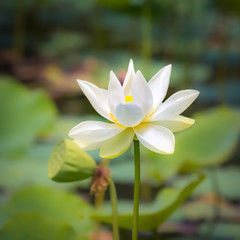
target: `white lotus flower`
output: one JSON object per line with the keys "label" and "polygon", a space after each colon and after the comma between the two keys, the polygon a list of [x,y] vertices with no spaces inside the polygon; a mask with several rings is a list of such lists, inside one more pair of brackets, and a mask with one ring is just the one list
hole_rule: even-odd
{"label": "white lotus flower", "polygon": [[77,80],[80,87],[96,111],[102,116],[113,123],[109,123],[98,121],[86,121],[81,123],[70,130],[69,135],[71,138],[75,139],[79,146],[86,150],[92,150],[100,147],[100,156],[104,158],[113,158],[127,151],[135,135],[143,146],[157,153],[169,154],[174,152],[175,140],[173,133],[183,130],[191,126],[195,120],[180,115],[198,96],[199,92],[195,90],[183,90],[176,93],[163,102],[167,92],[171,71],[171,64],[163,68],[147,82],[140,71],[135,72],[132,59],[130,61],[128,69],[123,86],[112,71],[110,73],[110,80],[108,90],[102,89],[91,83],[81,80]]}

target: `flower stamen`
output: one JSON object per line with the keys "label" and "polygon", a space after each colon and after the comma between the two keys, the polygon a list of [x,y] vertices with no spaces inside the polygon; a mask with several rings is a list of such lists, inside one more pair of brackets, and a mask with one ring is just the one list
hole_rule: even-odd
{"label": "flower stamen", "polygon": [[126,104],[128,102],[134,102],[133,99],[132,95],[127,95],[129,96],[125,96],[125,100]]}

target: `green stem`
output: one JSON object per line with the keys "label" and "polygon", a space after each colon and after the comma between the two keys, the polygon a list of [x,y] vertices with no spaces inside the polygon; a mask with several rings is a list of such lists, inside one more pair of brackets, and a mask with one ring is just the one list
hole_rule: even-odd
{"label": "green stem", "polygon": [[112,206],[112,211],[113,233],[113,240],[119,240],[119,233],[118,222],[118,218],[117,201],[117,195],[115,185],[111,178],[109,180],[109,185],[110,195]]}
{"label": "green stem", "polygon": [[139,209],[139,204],[140,186],[140,153],[139,142],[138,140],[134,140],[134,150],[135,168],[135,173],[134,192],[134,198],[133,213],[133,217],[132,236],[132,240],[137,240],[138,236],[138,227]]}

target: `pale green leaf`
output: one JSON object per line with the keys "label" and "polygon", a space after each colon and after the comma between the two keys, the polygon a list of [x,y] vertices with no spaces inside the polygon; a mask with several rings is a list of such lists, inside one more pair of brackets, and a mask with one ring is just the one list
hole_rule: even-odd
{"label": "pale green leaf", "polygon": [[9,240],[40,240],[79,240],[83,239],[73,230],[71,226],[63,221],[48,217],[38,213],[29,212],[27,213],[22,213],[15,216],[8,220],[0,231],[0,239]]}
{"label": "pale green leaf", "polygon": [[[145,148],[141,145],[140,150],[141,148],[142,169],[141,176],[144,181],[151,182],[151,184],[159,184],[165,179],[169,178],[181,172],[189,172],[204,167],[216,166],[229,160],[236,150],[238,140],[240,124],[239,125],[240,119],[238,111],[225,107],[218,107],[210,110],[197,113],[192,117],[196,120],[194,125],[185,131],[175,134],[176,139],[175,146],[176,148],[174,154],[168,155],[157,154]],[[131,149],[125,158],[118,161],[110,161],[110,168],[113,173],[113,177],[115,181],[125,183],[134,181],[134,169],[133,154],[133,150]]]}
{"label": "pale green leaf", "polygon": [[[219,224],[218,222],[214,228],[213,234],[214,239],[235,240],[239,240],[240,238],[240,230],[239,223],[223,223],[220,222]],[[202,235],[206,234],[209,230],[209,224],[203,224],[200,229],[199,231]]]}
{"label": "pale green leaf", "polygon": [[215,166],[223,163],[229,160],[229,159],[235,151],[237,146],[240,127],[240,120],[238,112],[226,107],[219,107],[204,112],[200,112],[194,115],[193,117],[196,121],[194,125],[187,130],[176,135],[175,152],[171,155],[161,155],[145,150],[145,157],[148,163],[149,176],[154,176],[157,181],[163,178],[167,178],[172,176],[179,172],[190,172],[196,169],[203,167]]}
{"label": "pale green leaf", "polygon": [[91,205],[78,196],[51,188],[41,187],[28,187],[20,191],[15,194],[6,205],[3,212],[0,214],[4,216],[1,220],[4,222],[12,216],[20,213],[29,212],[34,212],[42,214],[47,216],[53,218],[66,222],[72,226],[72,228],[84,235],[93,229],[94,225],[92,221],[88,217],[92,211]]}
{"label": "pale green leaf", "polygon": [[[225,166],[221,168],[209,169],[207,169],[203,172],[207,175],[207,179],[194,191],[193,195],[195,196],[199,196],[204,194],[216,192],[216,190],[213,186],[213,182],[217,181],[219,186],[219,192],[221,196],[227,199],[234,200],[238,200],[240,197],[240,189],[238,184],[240,181],[240,167],[236,165],[231,165],[233,166]],[[189,176],[179,177],[178,181],[174,182],[174,186],[176,187],[180,187],[185,185],[189,180]]]}
{"label": "pale green leaf", "polygon": [[[160,192],[157,196],[155,200],[152,204],[146,206],[140,206],[139,225],[139,231],[149,231],[155,229],[165,221],[166,221],[169,216],[176,210],[191,193],[203,180],[206,176],[199,175],[197,180],[195,180],[190,183],[181,190],[173,189],[165,189]],[[125,202],[123,207],[119,206],[122,204],[118,203],[119,209],[119,213],[118,220],[120,228],[129,229],[129,231],[132,227],[132,211],[129,209],[132,209],[132,203],[127,203]],[[106,215],[106,210],[102,210],[101,212],[97,212],[92,215],[93,219],[101,222],[111,224],[112,222],[112,217],[110,213]]]}
{"label": "pale green leaf", "polygon": [[12,154],[19,150],[25,149],[39,136],[47,133],[52,128],[55,121],[56,113],[56,107],[43,90],[37,90],[31,91],[19,83],[18,83],[11,78],[6,76],[0,76],[0,107],[1,111],[0,126],[0,152],[1,154],[5,153]]}
{"label": "pale green leaf", "polygon": [[70,183],[66,183],[62,184],[52,181],[48,176],[47,168],[50,155],[54,147],[55,143],[47,142],[40,144],[36,144],[31,147],[24,156],[18,157],[18,159],[12,159],[8,157],[4,157],[1,161],[0,174],[0,184],[2,188],[11,191],[15,191],[29,185],[45,186],[49,186],[60,189],[73,189],[81,185],[87,185],[83,182]]}
{"label": "pale green leaf", "polygon": [[183,213],[184,219],[187,219],[191,221],[208,220],[214,219],[216,214],[216,211],[218,211],[222,219],[240,219],[240,210],[239,212],[236,206],[230,204],[223,200],[218,199],[214,201],[209,199],[212,199],[213,195],[209,196],[203,196],[200,198],[185,204],[184,205],[181,209]]}

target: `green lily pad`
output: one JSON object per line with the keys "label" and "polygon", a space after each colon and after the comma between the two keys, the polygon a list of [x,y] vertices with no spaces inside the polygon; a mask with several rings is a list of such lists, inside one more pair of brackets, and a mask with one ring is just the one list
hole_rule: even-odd
{"label": "green lily pad", "polygon": [[83,240],[72,228],[70,225],[65,222],[36,213],[29,212],[27,213],[22,213],[15,216],[8,220],[0,231],[0,238],[6,240],[21,240],[25,239],[38,240],[48,239],[55,240]]}
{"label": "green lily pad", "polygon": [[47,142],[45,143],[39,143],[34,145],[22,156],[17,159],[13,159],[9,157],[5,157],[1,159],[0,178],[0,186],[8,192],[18,190],[29,185],[46,186],[53,187],[59,189],[73,189],[79,186],[85,186],[88,182],[84,181],[72,183],[68,183],[60,184],[55,182],[51,180],[48,176],[47,168],[50,155],[54,147],[55,143]]}
{"label": "green lily pad", "polygon": [[215,214],[216,208],[219,209],[219,213],[222,219],[240,219],[240,211],[235,206],[230,204],[223,200],[219,200],[211,201],[209,200],[213,197],[211,196],[202,196],[202,197],[193,201],[186,203],[181,209],[183,212],[184,219],[187,219],[192,221],[205,220],[210,220],[214,218]]}
{"label": "green lily pad", "polygon": [[[175,146],[176,148],[174,154],[170,155],[163,155],[152,152],[145,148],[141,145],[142,170],[141,175],[142,180],[157,185],[167,179],[172,177],[180,172],[188,173],[200,168],[215,166],[228,161],[235,151],[238,141],[240,116],[238,111],[225,107],[219,107],[206,111],[197,113],[193,117],[196,121],[192,127],[182,132],[175,134],[176,141]],[[117,182],[125,183],[130,182],[134,182],[134,172],[133,151],[131,148],[127,155],[123,158],[116,161],[110,161],[110,168],[113,174],[113,179]]]}
{"label": "green lily pad", "polygon": [[80,197],[75,195],[51,188],[43,187],[38,187],[28,187],[20,191],[13,195],[13,196],[6,205],[4,209],[1,213],[2,217],[2,225],[8,219],[14,215],[26,212],[33,212],[41,214],[68,223],[76,232],[81,233],[81,236],[84,236],[88,233],[94,229],[94,223],[88,218],[92,211],[90,204],[89,204]]}
{"label": "green lily pad", "polygon": [[[216,181],[215,179],[216,177],[218,182],[219,188],[219,192],[221,196],[227,199],[232,200],[236,200],[236,201],[240,199],[240,190],[239,186],[240,178],[240,167],[235,165],[231,166],[225,166],[220,168],[212,169],[207,169],[203,172],[206,174],[207,178],[193,193],[194,196],[199,196],[204,194],[211,193],[215,192],[216,195],[216,193],[212,186],[211,180],[214,176],[214,181]],[[189,180],[189,176],[179,177],[178,181],[174,182],[174,187],[181,187],[185,185]]]}
{"label": "green lily pad", "polygon": [[[134,183],[134,162],[133,149],[129,149],[124,155],[119,157],[119,159],[110,160],[109,167],[111,171],[113,180],[116,182],[123,183],[123,184]],[[141,164],[141,180],[144,182],[150,182],[155,183],[149,178],[148,171],[148,161],[142,161]]]}
{"label": "green lily pad", "polygon": [[[214,228],[213,235],[212,233],[214,239],[226,239],[236,240],[240,239],[240,232],[239,223],[218,223]],[[204,235],[205,234],[209,231],[209,224],[202,224],[202,225],[199,230],[200,233]]]}
{"label": "green lily pad", "polygon": [[0,126],[0,154],[12,154],[18,151],[25,150],[38,136],[46,134],[52,128],[55,121],[56,113],[56,108],[53,102],[49,98],[43,90],[37,90],[31,91],[19,83],[18,83],[11,78],[6,76],[0,76],[0,107],[1,111]]}
{"label": "green lily pad", "polygon": [[[205,176],[203,175],[199,175],[198,178],[190,183],[181,190],[173,189],[163,189],[157,196],[155,200],[152,204],[144,205],[140,206],[139,225],[139,231],[149,231],[155,229],[165,221],[183,202],[200,183],[204,180]],[[119,209],[119,213],[118,220],[120,228],[128,229],[132,229],[132,211],[129,209],[132,209],[132,203],[125,202],[121,207],[121,203],[118,203]],[[92,219],[105,223],[112,224],[112,217],[110,213],[106,213],[107,209],[103,209],[102,211],[94,213],[92,216]]]}
{"label": "green lily pad", "polygon": [[194,115],[193,117],[196,121],[192,127],[185,131],[176,135],[175,152],[171,155],[161,155],[145,150],[145,157],[148,162],[149,177],[154,176],[156,180],[167,178],[172,176],[179,172],[190,172],[199,168],[219,165],[227,161],[232,155],[234,153],[237,146],[240,127],[240,118],[238,112],[226,107],[218,107],[204,112],[200,112]]}
{"label": "green lily pad", "polygon": [[[54,127],[52,132],[48,134],[48,138],[43,141],[34,144],[28,147],[23,154],[18,154],[14,156],[7,155],[1,157],[0,180],[0,186],[4,188],[4,189],[13,190],[19,189],[25,186],[30,184],[46,186],[52,186],[56,188],[72,189],[75,187],[80,185],[83,186],[89,185],[87,180],[82,181],[79,183],[66,183],[62,184],[56,183],[49,179],[47,172],[47,168],[49,159],[52,152],[57,142],[61,139],[67,137],[68,133],[72,127],[76,125],[85,120],[91,119],[92,120],[99,120],[103,119],[95,115],[87,115],[82,117],[70,116],[59,116]],[[101,159],[98,154],[98,150],[93,151],[88,152],[98,163]]]}
{"label": "green lily pad", "polygon": [[[52,132],[49,134],[48,138],[43,141],[34,144],[26,150],[24,154],[22,154],[15,156],[1,156],[0,181],[0,186],[11,191],[19,189],[27,185],[31,184],[45,186],[52,186],[56,188],[67,189],[72,189],[78,186],[84,186],[84,187],[89,185],[89,181],[85,180],[77,183],[67,183],[61,184],[53,182],[48,176],[47,171],[48,162],[51,154],[57,142],[62,138],[66,138],[70,129],[74,126],[85,120],[91,119],[92,120],[98,120],[103,119],[93,115],[87,115],[82,117],[70,116],[60,116],[57,120]],[[91,157],[98,162],[102,159],[98,156],[98,150],[88,152]]]}

